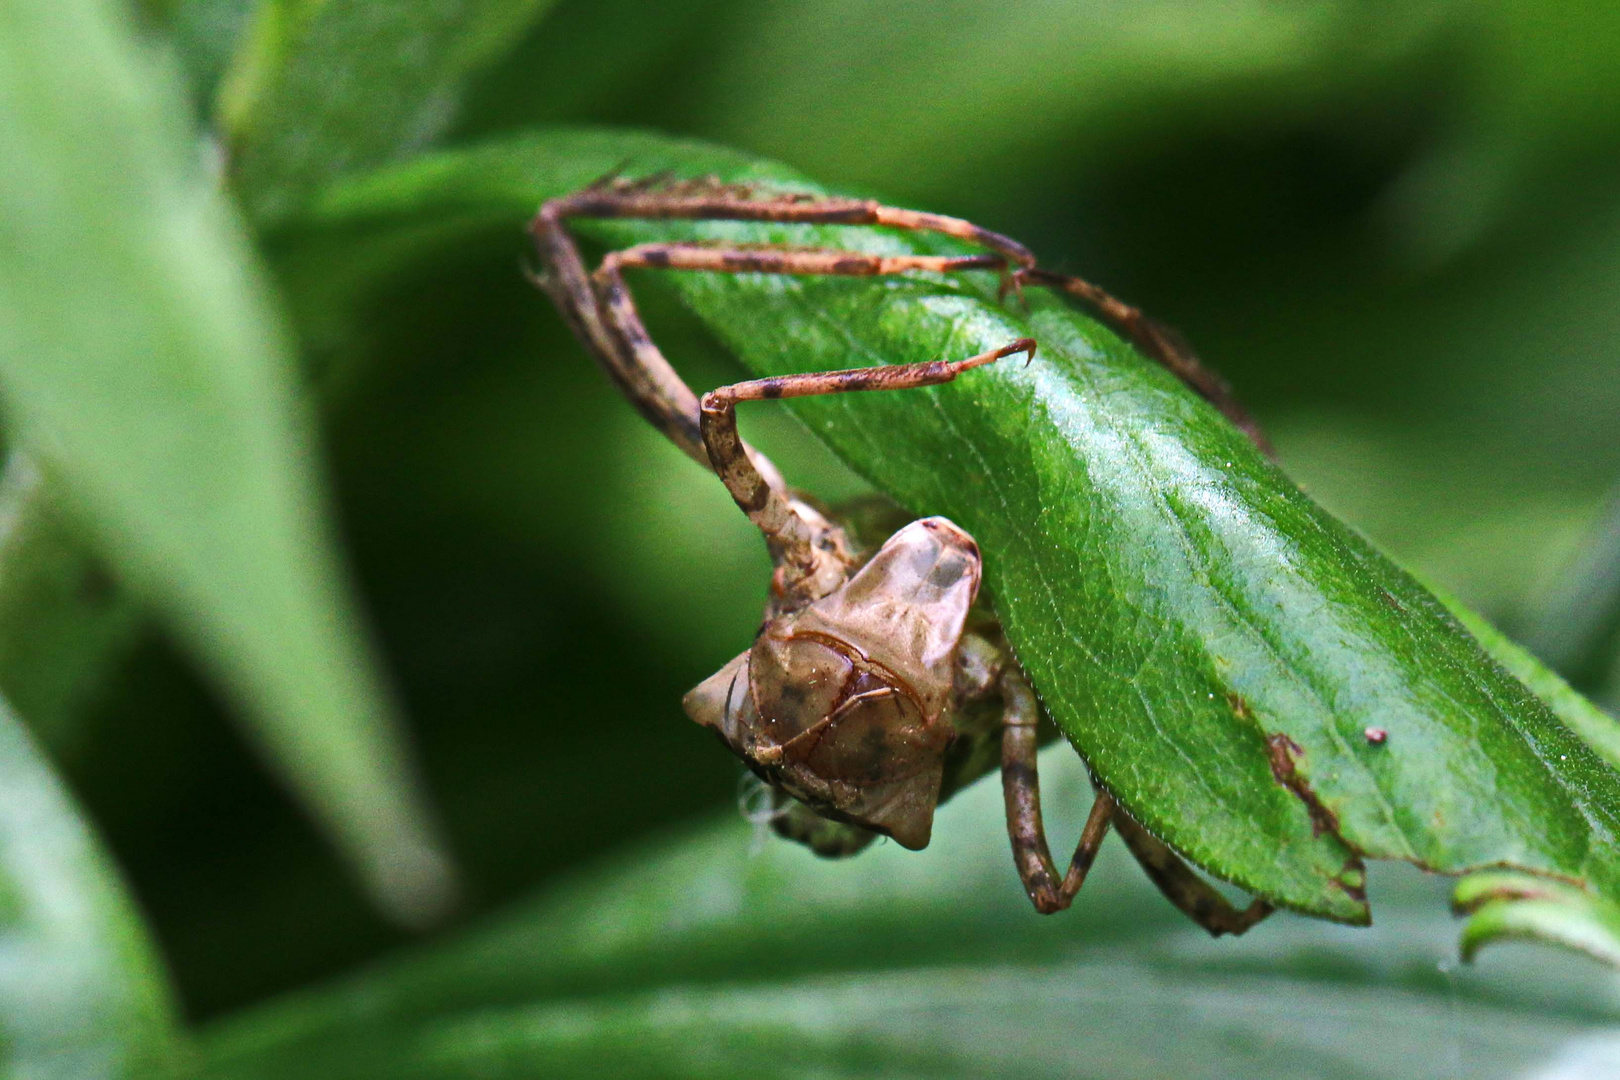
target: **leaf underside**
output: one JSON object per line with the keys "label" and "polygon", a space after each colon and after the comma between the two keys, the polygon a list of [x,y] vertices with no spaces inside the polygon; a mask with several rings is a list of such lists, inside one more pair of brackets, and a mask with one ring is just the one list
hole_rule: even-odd
{"label": "leaf underside", "polygon": [[[1620,775],[1494,660],[1428,591],[1308,498],[1208,405],[1069,303],[1032,291],[1025,306],[997,299],[993,274],[857,280],[644,272],[632,286],[667,285],[758,375],[965,356],[1029,335],[1041,344],[1034,363],[1002,362],[935,389],[800,400],[791,407],[855,469],[917,514],[944,514],[973,533],[986,553],[986,581],[1014,645],[1054,718],[1102,783],[1153,831],[1214,874],[1291,908],[1338,920],[1366,921],[1361,859],[1400,859],[1443,874],[1506,866],[1617,893]],[[789,171],[709,147],[626,133],[559,131],[429,159],[334,190],[313,208],[305,225],[352,226],[458,216],[518,226],[541,200],[573,190],[605,173],[703,175],[798,192],[823,190]],[[611,245],[684,237],[844,247],[886,253],[963,251],[953,242],[884,230],[713,223],[579,222],[579,233]]]}

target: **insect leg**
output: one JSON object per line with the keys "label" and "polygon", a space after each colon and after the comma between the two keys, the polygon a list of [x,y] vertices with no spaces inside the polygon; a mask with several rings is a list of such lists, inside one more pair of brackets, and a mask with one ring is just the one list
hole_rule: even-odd
{"label": "insect leg", "polygon": [[764,273],[866,277],[897,274],[911,270],[942,272],[1005,268],[1005,261],[998,255],[931,256],[927,255],[881,255],[838,249],[724,245],[705,243],[678,242],[641,244],[607,254],[597,272],[599,276],[615,275],[622,266],[735,273]]}
{"label": "insect leg", "polygon": [[702,434],[712,466],[739,506],[764,535],[774,551],[801,576],[812,573],[816,562],[813,531],[794,509],[781,489],[771,485],[744,453],[736,422],[736,405],[739,401],[776,399],[858,391],[924,387],[952,381],[964,371],[1022,351],[1033,357],[1036,342],[1026,337],[1001,348],[963,359],[778,376],[721,387],[704,395],[700,402]]}
{"label": "insect leg", "polygon": [[[625,266],[724,271],[871,276],[915,269],[943,271],[1033,266],[1033,256],[1017,242],[959,219],[884,206],[868,200],[823,199],[792,195],[764,197],[710,180],[672,183],[614,180],[545,203],[529,227],[546,274],[538,278],[580,340],[597,359],[613,383],[650,423],[699,464],[710,465],[699,427],[697,400],[647,333],[620,270]],[[980,244],[998,253],[972,256],[876,256],[847,252],[770,249],[729,249],[696,244],[649,244],[609,254],[595,275],[589,275],[564,221],[575,216],[630,218],[710,218],[798,223],[873,224],[944,233]],[[747,446],[746,453],[775,488],[783,487],[779,473],[759,451]]]}
{"label": "insect leg", "polygon": [[1045,834],[1041,811],[1037,765],[1038,707],[1032,690],[1022,675],[1009,670],[1001,679],[1005,708],[1002,739],[1002,779],[1008,831],[1018,872],[1032,903],[1040,913],[1048,914],[1067,909],[1082,885],[1109,827],[1116,805],[1110,796],[1099,791],[1066,873],[1059,879]]}
{"label": "insect leg", "polygon": [[[645,328],[622,272],[625,267],[696,270],[733,273],[758,272],[812,275],[868,276],[897,274],[909,270],[949,271],[1005,268],[1005,261],[998,255],[958,256],[880,256],[834,250],[729,247],[689,243],[642,244],[607,254],[583,291],[577,251],[542,256],[557,267],[556,276],[568,283],[568,295],[558,305],[578,309],[594,297],[591,314],[595,322],[575,331],[594,351],[615,357],[609,371],[626,395],[643,406],[643,414],[691,457],[714,468],[701,435],[697,399],[677,376]],[[784,488],[779,475],[750,447],[747,455],[773,488]],[[557,244],[551,233],[561,226],[536,224],[536,238],[543,248]],[[604,348],[590,335],[597,330],[611,340]]]}
{"label": "insect leg", "polygon": [[617,387],[642,415],[681,449],[701,463],[707,464],[698,425],[697,398],[653,345],[641,350],[632,349],[608,324],[578,249],[562,222],[548,203],[530,226],[537,252],[546,272],[539,280],[571,327]]}
{"label": "insect leg", "polygon": [[[813,274],[893,274],[908,269],[953,270],[983,268],[1003,271],[1034,266],[1034,256],[1018,242],[958,218],[886,206],[871,200],[832,198],[790,193],[767,193],[709,178],[677,182],[661,176],[639,181],[610,176],[584,190],[546,202],[530,225],[540,259],[549,272],[542,282],[579,338],[597,358],[615,384],[649,421],[692,458],[706,464],[695,400],[647,334],[618,270],[621,265]],[[758,251],[727,266],[725,258],[702,260],[701,245],[646,245],[607,259],[595,278],[588,279],[576,247],[564,224],[571,217],[658,219],[714,219],[805,224],[874,225],[940,233],[969,241],[995,253],[976,256],[875,257],[855,253]],[[750,448],[748,452],[762,471],[779,480],[769,462]],[[659,262],[660,247],[668,259]]]}
{"label": "insect leg", "polygon": [[1113,822],[1120,836],[1148,876],[1171,903],[1215,937],[1225,934],[1240,935],[1271,913],[1273,909],[1265,900],[1255,899],[1242,911],[1238,910],[1167,847],[1122,810],[1115,808]]}
{"label": "insect leg", "polygon": [[569,217],[756,221],[795,224],[882,226],[954,236],[996,253],[1007,267],[1031,268],[1036,264],[1033,254],[1017,241],[959,218],[883,205],[873,200],[831,197],[802,193],[764,191],[708,178],[682,181],[611,179],[546,203],[541,212],[558,220]]}

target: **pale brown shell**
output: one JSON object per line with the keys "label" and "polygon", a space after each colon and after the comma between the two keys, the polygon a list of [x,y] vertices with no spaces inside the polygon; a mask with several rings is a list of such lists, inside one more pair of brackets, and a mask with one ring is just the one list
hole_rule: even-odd
{"label": "pale brown shell", "polygon": [[770,621],[751,648],[685,697],[687,714],[715,731],[762,776],[820,811],[889,835],[908,849],[928,844],[946,748],[953,732],[944,715],[951,694],[954,654],[980,582],[980,556],[972,537],[944,518],[927,518],[903,527],[846,585],[806,608]]}

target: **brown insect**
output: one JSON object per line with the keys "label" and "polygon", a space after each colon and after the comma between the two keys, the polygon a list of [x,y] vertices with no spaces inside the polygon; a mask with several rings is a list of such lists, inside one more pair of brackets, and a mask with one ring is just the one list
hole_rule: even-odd
{"label": "brown insect", "polygon": [[[1000,764],[1008,829],[1017,870],[1036,909],[1053,913],[1070,905],[1111,825],[1166,896],[1212,934],[1241,933],[1272,910],[1263,900],[1238,911],[1100,789],[1066,873],[1058,874],[1041,821],[1036,749],[1057,736],[989,608],[977,600],[983,559],[971,535],[942,517],[904,523],[878,544],[870,524],[895,515],[867,507],[839,522],[787,488],[775,466],[738,436],[737,402],[933,386],[1017,353],[1032,361],[1037,343],[1027,338],[963,359],[774,377],[722,387],[697,398],[670,366],[642,323],[622,274],[625,268],[843,276],[993,270],[1003,274],[1003,293],[1035,284],[1085,300],[1111,326],[1202,393],[1258,440],[1258,430],[1171,333],[1086,281],[1037,269],[1033,255],[1017,242],[962,220],[854,199],[762,192],[715,181],[611,178],[543,205],[530,227],[544,272],[537,277],[571,327],[627,399],[690,457],[714,471],[765,539],[776,569],[762,626],[752,646],[685,696],[687,715],[712,731],[775,793],[777,831],[826,855],[852,854],[881,834],[912,850],[928,845],[937,804]],[[564,222],[575,217],[754,221],[881,226],[946,234],[984,249],[970,256],[875,255],[856,251],[680,242],[642,244],[608,254],[590,274]]]}

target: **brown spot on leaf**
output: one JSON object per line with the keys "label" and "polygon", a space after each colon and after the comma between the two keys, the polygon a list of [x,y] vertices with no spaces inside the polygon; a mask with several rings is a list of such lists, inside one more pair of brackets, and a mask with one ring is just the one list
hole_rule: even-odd
{"label": "brown spot on leaf", "polygon": [[1277,733],[1267,737],[1268,755],[1274,778],[1304,802],[1312,820],[1313,835],[1333,834],[1337,837],[1339,825],[1335,814],[1323,803],[1298,770],[1298,762],[1305,754],[1304,749],[1285,734]]}
{"label": "brown spot on leaf", "polygon": [[1239,694],[1229,691],[1226,696],[1226,700],[1234,715],[1238,719],[1246,722],[1253,719],[1253,712],[1246,700]]}

